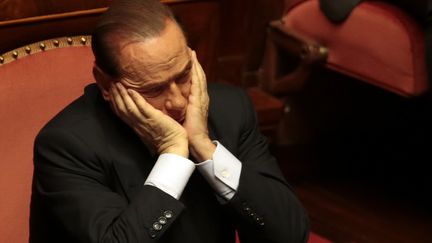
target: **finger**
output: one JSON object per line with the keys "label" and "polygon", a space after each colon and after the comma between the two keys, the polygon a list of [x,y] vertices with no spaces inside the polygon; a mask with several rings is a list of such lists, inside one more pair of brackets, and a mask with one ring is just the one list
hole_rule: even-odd
{"label": "finger", "polygon": [[196,79],[197,85],[200,93],[201,95],[203,91],[206,90],[206,82],[205,77],[203,74],[203,72],[201,66],[199,62],[195,51],[193,51],[194,61],[194,71]]}
{"label": "finger", "polygon": [[154,107],[145,100],[139,93],[134,90],[128,89],[128,93],[137,107],[141,114],[148,118],[149,117],[153,117],[157,111]]}
{"label": "finger", "polygon": [[206,77],[204,72],[197,58],[196,53],[195,51],[194,54],[194,59],[195,71],[198,82],[198,91],[197,96],[198,102],[202,105],[201,107],[203,108],[207,106],[209,101],[208,97],[207,84]]}
{"label": "finger", "polygon": [[197,61],[195,51],[192,51],[191,55],[192,61],[192,76],[193,78],[192,83],[196,83],[198,81],[197,72],[197,64],[196,66]]}
{"label": "finger", "polygon": [[131,122],[135,120],[133,119],[129,116],[128,115],[126,111],[125,105],[115,84],[113,84],[110,89],[110,94],[111,100],[110,104],[116,115],[120,117],[123,121],[129,124],[133,124]]}
{"label": "finger", "polygon": [[117,114],[119,115],[120,113],[125,111],[125,106],[123,101],[115,84],[111,84],[110,91],[110,98],[111,102],[110,102],[116,113]]}
{"label": "finger", "polygon": [[126,113],[133,118],[138,119],[140,119],[142,114],[140,114],[139,110],[135,103],[128,93],[126,89],[121,83],[117,83],[117,88],[123,101],[125,108],[124,108]]}
{"label": "finger", "polygon": [[191,94],[194,96],[198,95],[200,92],[199,81],[199,77],[197,76],[196,59],[195,53],[193,50],[191,53],[192,64],[191,77]]}
{"label": "finger", "polygon": [[200,64],[197,58],[196,53],[197,52],[193,51],[194,60],[195,68],[196,75],[199,83],[200,91],[202,92],[207,90],[207,86],[206,77],[201,65]]}
{"label": "finger", "polygon": [[117,104],[115,103],[115,99],[113,93],[112,87],[110,87],[109,92],[109,104],[113,112],[118,115],[119,114],[118,111]]}

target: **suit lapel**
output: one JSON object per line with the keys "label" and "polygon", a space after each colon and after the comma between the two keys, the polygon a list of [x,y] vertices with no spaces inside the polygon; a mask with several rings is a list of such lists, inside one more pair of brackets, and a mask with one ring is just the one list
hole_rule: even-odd
{"label": "suit lapel", "polygon": [[98,88],[94,85],[91,85],[86,88],[86,97],[90,106],[93,106],[93,110],[104,132],[107,154],[111,161],[108,163],[112,165],[113,173],[116,173],[116,180],[112,182],[112,185],[117,192],[126,196],[129,201],[134,197],[136,192],[140,189],[157,159],[152,155],[131,128],[130,128],[112,112],[108,104],[103,99]]}
{"label": "suit lapel", "polygon": [[147,148],[140,140],[136,134],[124,124],[109,124],[113,126],[111,132],[107,134],[107,139],[108,145],[111,155],[113,166],[123,189],[129,200],[130,200],[134,197],[136,192],[143,186],[144,182],[151,170],[157,158],[157,157],[151,155]]}

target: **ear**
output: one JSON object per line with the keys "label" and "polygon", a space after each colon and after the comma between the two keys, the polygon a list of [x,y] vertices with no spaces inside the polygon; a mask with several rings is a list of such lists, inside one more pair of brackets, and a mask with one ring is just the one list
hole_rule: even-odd
{"label": "ear", "polygon": [[109,96],[110,90],[109,92],[112,83],[114,83],[114,80],[102,70],[98,67],[96,63],[94,63],[93,68],[93,75],[105,101],[110,101],[110,94]]}

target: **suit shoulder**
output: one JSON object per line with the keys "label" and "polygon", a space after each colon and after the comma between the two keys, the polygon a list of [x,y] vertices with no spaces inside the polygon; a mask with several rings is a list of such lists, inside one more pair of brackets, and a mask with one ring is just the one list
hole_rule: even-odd
{"label": "suit shoulder", "polygon": [[245,125],[254,120],[254,109],[250,99],[244,89],[230,85],[216,83],[214,84],[210,83],[208,89],[210,98],[209,115],[210,122],[216,127],[221,128],[224,130],[231,130],[236,133],[240,131]]}
{"label": "suit shoulder", "polygon": [[244,89],[229,84],[217,83],[209,83],[208,87],[208,91],[210,99],[211,108],[216,109],[220,109],[218,108],[230,110],[242,109],[243,110],[249,106],[250,106],[250,102],[249,98]]}
{"label": "suit shoulder", "polygon": [[96,98],[94,90],[91,92],[87,91],[93,89],[92,85],[86,87],[84,94],[77,98],[61,110],[52,118],[47,122],[41,130],[42,131],[49,129],[57,128],[61,128],[63,127],[69,129],[74,128],[75,124],[91,119],[92,108],[91,100]]}
{"label": "suit shoulder", "polygon": [[241,88],[233,85],[232,84],[222,83],[209,82],[208,84],[208,88],[209,94],[225,94],[238,95],[239,92],[243,92],[245,91]]}
{"label": "suit shoulder", "polygon": [[[94,106],[95,94],[93,88],[98,88],[90,85],[86,87],[84,94],[72,102],[64,108],[45,124],[39,132],[36,138],[40,137],[43,135],[59,133],[73,133],[82,135],[91,134],[84,131],[95,130],[96,118],[96,112]],[[89,90],[89,86],[90,88],[90,93]]]}

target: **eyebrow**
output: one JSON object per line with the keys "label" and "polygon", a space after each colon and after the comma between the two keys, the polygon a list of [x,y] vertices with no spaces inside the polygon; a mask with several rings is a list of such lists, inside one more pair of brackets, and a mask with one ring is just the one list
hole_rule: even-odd
{"label": "eyebrow", "polygon": [[140,89],[149,89],[154,88],[160,86],[166,85],[168,83],[172,80],[176,80],[179,78],[183,77],[187,72],[191,70],[192,66],[192,60],[189,60],[189,61],[181,71],[177,74],[175,74],[166,80],[156,83],[145,85],[147,86],[140,87]]}

